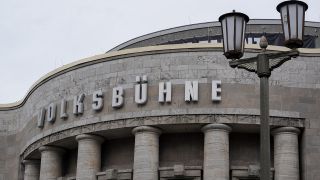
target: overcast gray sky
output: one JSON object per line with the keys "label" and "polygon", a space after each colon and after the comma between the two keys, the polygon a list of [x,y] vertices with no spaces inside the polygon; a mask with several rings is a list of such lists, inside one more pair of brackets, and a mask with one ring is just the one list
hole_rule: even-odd
{"label": "overcast gray sky", "polygon": [[[103,53],[121,43],[133,38],[156,31],[189,24],[213,21],[217,21],[219,16],[234,9],[247,14],[250,18],[277,19],[279,15],[275,8],[282,1],[276,0],[180,0],[49,0],[0,0],[0,104],[13,102],[22,99],[33,83],[48,72],[65,64],[87,57]],[[306,21],[320,21],[320,0],[315,0],[304,1],[310,5],[306,15]]]}

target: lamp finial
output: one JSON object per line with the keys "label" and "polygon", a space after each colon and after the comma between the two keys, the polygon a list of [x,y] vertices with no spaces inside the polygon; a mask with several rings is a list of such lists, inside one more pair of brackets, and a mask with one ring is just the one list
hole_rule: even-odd
{"label": "lamp finial", "polygon": [[264,51],[266,51],[267,46],[268,48],[268,43],[267,38],[263,35],[260,40],[260,44],[259,42],[260,48]]}

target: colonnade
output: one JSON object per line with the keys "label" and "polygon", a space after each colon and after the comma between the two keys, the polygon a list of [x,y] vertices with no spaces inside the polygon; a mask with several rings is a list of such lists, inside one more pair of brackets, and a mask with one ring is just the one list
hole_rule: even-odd
{"label": "colonnade", "polygon": [[[203,180],[210,180],[214,177],[215,180],[229,180],[230,169],[229,158],[229,134],[232,130],[230,126],[223,124],[208,124],[201,129],[204,134],[204,149],[203,172]],[[158,128],[149,126],[140,126],[133,129],[132,132],[135,136],[133,172],[133,180],[158,180],[159,156],[159,137],[162,131]],[[293,127],[283,127],[272,130],[272,134],[274,137],[274,158],[275,180],[299,180],[299,162],[298,137],[300,130]],[[76,176],[76,180],[96,180],[96,173],[101,170],[101,143],[105,140],[101,137],[96,135],[86,134],[75,136],[78,143],[78,154]],[[43,146],[38,149],[41,153],[41,161],[31,160],[26,160],[23,162],[25,166],[24,180],[55,180],[62,176],[62,158],[65,150],[59,147],[47,146]]]}

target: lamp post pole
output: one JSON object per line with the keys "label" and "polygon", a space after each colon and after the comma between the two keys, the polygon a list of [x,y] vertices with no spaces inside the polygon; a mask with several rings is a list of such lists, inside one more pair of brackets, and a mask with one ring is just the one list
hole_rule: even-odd
{"label": "lamp post pole", "polygon": [[223,48],[225,57],[232,60],[228,64],[233,68],[237,68],[244,69],[250,72],[255,72],[260,79],[260,180],[270,180],[271,176],[270,171],[271,164],[270,147],[270,137],[269,114],[269,78],[271,75],[272,70],[280,66],[285,62],[289,60],[293,57],[299,56],[297,49],[303,45],[305,12],[308,8],[307,4],[301,1],[295,0],[281,2],[277,7],[277,9],[281,15],[281,20],[284,33],[285,45],[292,49],[289,51],[274,53],[266,52],[268,44],[266,37],[262,36],[259,44],[262,50],[263,51],[256,56],[251,58],[239,59],[243,56],[244,50],[244,42],[246,25],[250,18],[245,14],[233,11],[220,16],[219,20],[221,23],[223,39]]}
{"label": "lamp post pole", "polygon": [[260,112],[261,116],[260,121],[260,159],[261,163],[260,167],[260,174],[261,180],[269,180],[271,176],[270,175],[270,137],[269,116],[269,95],[268,78],[270,78],[266,76],[262,76],[261,78],[260,76]]}
{"label": "lamp post pole", "polygon": [[[269,60],[265,54],[259,54],[258,57],[257,69],[257,73],[260,79],[260,117],[261,115],[260,122],[260,160],[261,166],[260,170],[261,180],[269,180],[270,178],[270,158],[271,160],[270,153],[270,137],[269,116],[269,78],[271,74],[271,72],[269,68]],[[261,47],[261,42],[260,45]]]}

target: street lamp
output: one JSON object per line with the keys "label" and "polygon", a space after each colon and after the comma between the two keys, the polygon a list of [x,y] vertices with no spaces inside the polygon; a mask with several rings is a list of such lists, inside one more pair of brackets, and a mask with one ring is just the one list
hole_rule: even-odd
{"label": "street lamp", "polygon": [[249,20],[248,16],[242,13],[236,12],[233,9],[233,12],[222,15],[219,19],[222,25],[223,37],[223,41],[225,56],[229,59],[238,59],[242,57],[243,56],[244,48],[244,40],[246,25]]}
{"label": "street lamp", "polygon": [[270,138],[269,115],[269,80],[272,70],[280,66],[285,62],[294,57],[300,56],[297,48],[302,47],[303,43],[305,12],[308,8],[307,4],[300,1],[293,0],[283,2],[278,5],[277,8],[281,15],[281,20],[285,38],[284,45],[292,49],[286,52],[270,53],[266,51],[268,44],[266,37],[262,36],[260,40],[261,53],[260,53],[255,57],[240,59],[243,55],[244,51],[244,39],[246,24],[249,19],[247,15],[234,11],[220,16],[219,20],[221,23],[223,38],[223,48],[225,57],[232,60],[228,64],[233,68],[237,68],[244,69],[251,72],[255,72],[260,79],[260,168],[260,180],[270,180],[271,175],[270,172]]}
{"label": "street lamp", "polygon": [[305,16],[305,12],[308,8],[308,6],[306,3],[299,1],[287,1],[280,3],[277,7],[277,11],[280,12],[281,16],[282,25],[284,33],[285,41],[285,45],[290,48],[297,48],[302,47],[303,43],[304,28]]}

